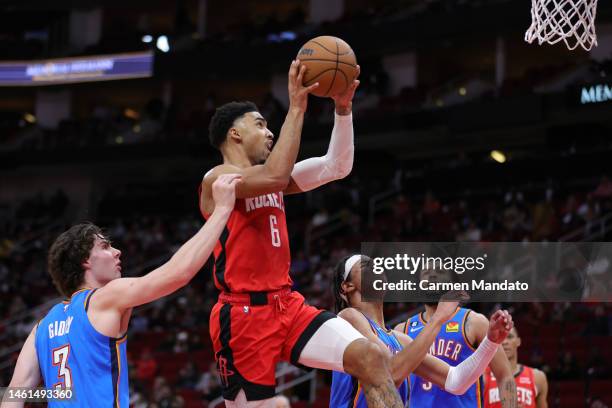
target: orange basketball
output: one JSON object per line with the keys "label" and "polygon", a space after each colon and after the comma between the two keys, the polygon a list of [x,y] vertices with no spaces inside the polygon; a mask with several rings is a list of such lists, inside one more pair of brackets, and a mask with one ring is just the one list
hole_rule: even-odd
{"label": "orange basketball", "polygon": [[321,36],[310,40],[301,47],[298,53],[297,57],[307,68],[303,82],[306,87],[318,81],[320,86],[314,90],[311,94],[321,97],[329,97],[344,92],[356,77],[357,73],[357,64],[355,54],[351,48],[346,42],[339,38],[331,36]]}

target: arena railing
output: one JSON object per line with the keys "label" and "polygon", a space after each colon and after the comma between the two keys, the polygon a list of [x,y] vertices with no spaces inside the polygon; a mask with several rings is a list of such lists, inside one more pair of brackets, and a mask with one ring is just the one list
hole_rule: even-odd
{"label": "arena railing", "polygon": [[575,230],[560,237],[558,241],[565,242],[592,241],[603,238],[609,233],[612,228],[612,213],[609,213],[595,220],[587,222],[585,225]]}

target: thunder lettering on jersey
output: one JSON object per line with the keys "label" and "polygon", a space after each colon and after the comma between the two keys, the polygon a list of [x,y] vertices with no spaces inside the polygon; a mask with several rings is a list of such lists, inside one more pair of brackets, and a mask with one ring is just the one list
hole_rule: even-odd
{"label": "thunder lettering on jersey", "polygon": [[70,388],[73,393],[73,399],[69,401],[49,401],[48,406],[52,408],[59,407],[129,407],[129,392],[126,350],[126,336],[118,339],[105,336],[98,332],[91,324],[86,312],[90,296],[95,290],[85,289],[74,293],[70,300],[55,305],[39,323],[36,330],[35,346],[41,373],[46,388]]}
{"label": "thunder lettering on jersey", "polygon": [[[345,373],[333,371],[332,376],[332,383],[330,401],[330,407],[337,408],[347,408],[351,407],[360,408],[367,408],[368,406],[362,389],[357,379]],[[364,315],[368,321],[373,331],[384,344],[388,347],[392,354],[398,353],[403,347],[390,330],[386,330],[377,325],[375,322]],[[406,379],[398,388],[398,391],[403,403],[406,403],[408,396],[408,384]]]}
{"label": "thunder lettering on jersey", "polygon": [[[223,292],[240,293],[266,291],[273,291],[292,286],[292,281],[289,276],[290,262],[290,252],[285,213],[284,201],[282,192],[276,192],[243,199],[237,199],[233,210],[214,250],[214,279],[216,287]],[[203,216],[207,219],[210,215],[203,212]]]}
{"label": "thunder lettering on jersey", "polygon": [[[410,377],[410,400],[409,407],[413,408],[430,407],[469,408],[482,407],[482,377],[462,395],[454,395],[433,384],[413,374]],[[463,308],[458,308],[454,315],[443,325],[429,351],[433,355],[452,366],[456,366],[473,354],[474,349],[465,336],[465,323],[471,310]],[[409,318],[405,328],[405,333],[413,339],[417,337],[426,323],[422,313]]]}
{"label": "thunder lettering on jersey", "polygon": [[[517,390],[517,401],[522,408],[536,408],[537,404],[536,405],[537,390],[534,375],[533,368],[522,365],[518,373],[514,376]],[[496,378],[489,368],[487,370],[485,376],[486,376],[485,391],[485,408],[500,408],[502,407],[500,399],[499,390]]]}

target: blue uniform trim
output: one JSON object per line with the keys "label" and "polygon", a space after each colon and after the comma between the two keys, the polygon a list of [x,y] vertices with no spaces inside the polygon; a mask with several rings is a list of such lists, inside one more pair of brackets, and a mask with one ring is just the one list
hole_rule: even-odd
{"label": "blue uniform trim", "polygon": [[97,290],[97,288],[93,290],[87,295],[85,303],[85,312],[87,312],[89,307],[90,301],[90,300],[92,296]]}
{"label": "blue uniform trim", "polygon": [[119,408],[118,397],[117,392],[118,376],[119,378],[118,357],[116,347],[117,340],[113,338],[109,338],[110,361],[111,365],[111,373],[113,392],[113,408]]}

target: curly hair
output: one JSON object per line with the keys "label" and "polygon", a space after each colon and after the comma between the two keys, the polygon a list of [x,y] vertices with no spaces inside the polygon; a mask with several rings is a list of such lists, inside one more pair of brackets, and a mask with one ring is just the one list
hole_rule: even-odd
{"label": "curly hair", "polygon": [[53,243],[48,254],[48,270],[55,286],[60,293],[67,298],[71,296],[79,287],[83,283],[84,273],[83,263],[87,260],[94,245],[95,237],[103,235],[102,230],[97,226],[91,223],[83,223],[72,226],[71,228],[59,235]]}
{"label": "curly hair", "polygon": [[216,109],[215,113],[211,119],[209,126],[209,138],[211,145],[220,150],[221,145],[225,142],[229,129],[234,125],[235,120],[241,117],[248,112],[255,112],[259,110],[253,102],[247,101],[238,102],[234,101],[225,104]]}

